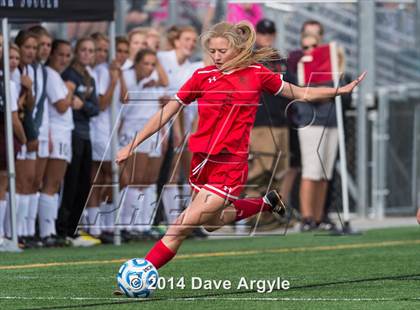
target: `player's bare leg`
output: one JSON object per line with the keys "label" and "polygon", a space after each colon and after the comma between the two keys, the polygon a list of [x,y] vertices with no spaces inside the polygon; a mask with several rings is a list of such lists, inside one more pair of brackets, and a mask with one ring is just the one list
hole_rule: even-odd
{"label": "player's bare leg", "polygon": [[192,202],[177,219],[173,225],[171,225],[162,240],[168,248],[175,252],[176,252],[182,243],[192,231],[193,229],[206,223],[211,219],[212,219],[226,207],[226,200],[204,189],[201,189]]}

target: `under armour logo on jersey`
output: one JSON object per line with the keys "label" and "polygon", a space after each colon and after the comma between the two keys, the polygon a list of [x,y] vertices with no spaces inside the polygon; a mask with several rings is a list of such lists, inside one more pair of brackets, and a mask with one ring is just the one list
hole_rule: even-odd
{"label": "under armour logo on jersey", "polygon": [[214,76],[208,79],[209,81],[209,83],[215,82],[216,80],[216,76]]}

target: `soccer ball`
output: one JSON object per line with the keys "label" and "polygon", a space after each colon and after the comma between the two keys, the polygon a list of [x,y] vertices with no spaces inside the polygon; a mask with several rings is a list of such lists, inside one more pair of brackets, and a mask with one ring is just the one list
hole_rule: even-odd
{"label": "soccer ball", "polygon": [[153,293],[156,288],[158,279],[158,273],[155,267],[148,261],[142,258],[134,258],[125,262],[120,268],[117,277],[118,286],[121,291],[128,297],[144,298],[150,297]]}

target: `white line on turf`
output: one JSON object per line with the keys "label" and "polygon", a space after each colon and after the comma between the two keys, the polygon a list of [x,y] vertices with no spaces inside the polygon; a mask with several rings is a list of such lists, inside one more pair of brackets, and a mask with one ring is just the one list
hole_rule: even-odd
{"label": "white line on turf", "polygon": [[[212,301],[263,301],[279,301],[316,302],[358,302],[371,301],[375,302],[386,301],[400,301],[404,300],[411,301],[420,301],[420,297],[408,298],[356,298],[336,298],[298,297],[220,297],[216,296],[214,297],[184,297],[168,298],[158,299],[161,301]],[[39,297],[11,296],[0,296],[0,300],[70,300],[81,301],[86,300],[101,301],[127,301],[138,302],[149,300],[147,299],[133,299],[117,297],[55,297],[51,296]]]}
{"label": "white line on turf", "polygon": [[[185,254],[180,254],[175,257],[176,260],[183,259],[205,258],[214,257],[245,256],[249,255],[268,254],[293,253],[301,253],[308,252],[325,251],[357,249],[361,249],[365,248],[369,249],[395,246],[412,245],[416,245],[420,244],[420,240],[398,240],[396,241],[389,241],[366,243],[352,244],[354,243],[333,245],[308,247],[282,248],[251,250],[244,250],[220,252],[197,253]],[[18,265],[6,265],[0,266],[0,270],[31,269],[36,268],[57,267],[66,266],[89,265],[122,263],[129,258],[123,258],[121,259],[102,260],[82,261],[73,261],[59,262],[41,263]]]}

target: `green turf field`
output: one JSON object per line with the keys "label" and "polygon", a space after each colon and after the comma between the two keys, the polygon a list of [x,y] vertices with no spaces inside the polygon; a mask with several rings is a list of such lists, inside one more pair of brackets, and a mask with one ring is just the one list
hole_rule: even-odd
{"label": "green turf field", "polygon": [[[115,275],[122,261],[129,258],[144,256],[151,243],[139,243],[120,246],[102,246],[87,249],[77,248],[29,250],[19,254],[0,253],[0,309],[240,309],[420,309],[420,227],[373,230],[358,236],[334,237],[309,234],[293,234],[285,236],[249,237],[239,239],[186,241],[176,259],[159,271],[161,277],[178,279],[184,276],[185,288],[164,289],[156,292],[153,299],[139,300],[112,296],[116,283]],[[255,290],[235,289],[241,277],[258,280],[268,280],[280,277],[290,282],[290,290],[276,290],[270,293],[259,293]],[[191,277],[198,277],[204,280],[230,280],[233,287],[228,290],[192,290]]]}

